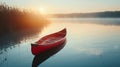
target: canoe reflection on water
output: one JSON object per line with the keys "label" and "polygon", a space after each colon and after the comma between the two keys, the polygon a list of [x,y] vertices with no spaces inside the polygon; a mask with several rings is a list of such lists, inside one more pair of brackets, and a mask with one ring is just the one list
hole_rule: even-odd
{"label": "canoe reflection on water", "polygon": [[32,67],[36,67],[43,62],[58,52],[65,46],[66,42],[66,40],[64,43],[58,46],[53,48],[50,50],[43,53],[41,53],[35,56],[32,63]]}

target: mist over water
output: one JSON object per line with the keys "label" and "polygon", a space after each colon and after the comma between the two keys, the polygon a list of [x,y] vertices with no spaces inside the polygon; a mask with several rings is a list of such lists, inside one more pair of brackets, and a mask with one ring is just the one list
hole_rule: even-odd
{"label": "mist over water", "polygon": [[52,18],[50,19],[52,23],[48,26],[44,28],[40,29],[43,31],[34,32],[28,33],[30,32],[21,32],[20,34],[8,35],[1,36],[0,41],[0,67],[30,67],[32,66],[32,62],[34,57],[31,52],[31,46],[30,44],[38,40],[42,37],[48,34],[56,32],[66,27],[67,29],[67,42],[64,48],[56,54],[49,58],[45,61],[40,64],[39,67],[80,67],[119,67],[120,65],[120,59],[119,61],[120,55],[120,41],[119,43],[120,37],[120,19],[118,18]]}
{"label": "mist over water", "polygon": [[119,26],[120,24],[120,18],[50,18],[52,19],[56,22],[68,22],[79,23],[83,24],[82,23],[94,24],[107,25],[112,25]]}

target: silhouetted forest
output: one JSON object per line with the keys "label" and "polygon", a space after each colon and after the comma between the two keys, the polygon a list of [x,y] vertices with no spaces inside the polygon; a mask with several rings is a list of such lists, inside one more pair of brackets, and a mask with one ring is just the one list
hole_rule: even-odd
{"label": "silhouetted forest", "polygon": [[120,11],[107,11],[103,12],[99,12],[87,13],[76,13],[62,14],[53,14],[52,17],[63,18],[70,18],[68,17],[73,18],[79,17],[78,18],[80,17],[81,18],[120,18]]}

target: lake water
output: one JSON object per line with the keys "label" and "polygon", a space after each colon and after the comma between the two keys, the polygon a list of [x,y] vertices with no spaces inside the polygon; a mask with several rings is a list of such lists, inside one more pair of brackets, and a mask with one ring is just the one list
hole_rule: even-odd
{"label": "lake water", "polygon": [[[51,24],[43,29],[43,31],[39,34],[26,38],[22,39],[22,42],[21,40],[19,41],[18,39],[18,43],[11,43],[11,41],[10,40],[9,45],[4,44],[4,46],[0,46],[0,67],[31,67],[33,61],[34,55],[31,54],[31,46],[30,44],[38,40],[43,36],[47,35],[48,34],[56,32],[64,28],[67,28],[67,41],[63,49],[62,49],[58,52],[52,56],[50,57],[40,64],[39,65],[38,67],[120,67],[120,19],[118,18],[58,18],[51,18]],[[12,39],[12,38],[13,37],[9,38]]]}

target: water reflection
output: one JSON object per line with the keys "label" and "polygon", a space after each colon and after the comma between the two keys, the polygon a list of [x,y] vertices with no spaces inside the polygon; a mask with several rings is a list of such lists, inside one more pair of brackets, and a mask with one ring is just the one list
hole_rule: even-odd
{"label": "water reflection", "polygon": [[28,31],[21,31],[16,33],[12,33],[1,35],[0,36],[0,65],[2,65],[6,60],[7,62],[7,55],[10,49],[11,51],[11,49],[21,46],[18,44],[21,44],[23,40],[24,41],[25,41],[29,39],[30,37],[30,39],[35,36],[37,36],[37,34],[38,34],[42,31],[42,27],[39,31],[35,30],[31,30],[30,32]]}
{"label": "water reflection", "polygon": [[43,62],[49,58],[53,55],[60,51],[64,46],[65,46],[66,42],[64,43],[63,44],[56,47],[46,52],[42,53],[40,53],[40,54],[35,56],[32,63],[32,67],[36,67]]}
{"label": "water reflection", "polygon": [[80,53],[83,53],[89,55],[94,55],[99,56],[103,54],[103,52],[102,48],[82,48],[74,47],[73,49]]}
{"label": "water reflection", "polygon": [[28,32],[24,31],[26,32],[21,32],[9,34],[2,35],[0,39],[0,50],[4,50],[9,47],[11,46],[16,47],[14,45],[21,43],[22,39],[23,40],[29,39],[28,38],[33,36],[39,33],[41,31],[37,32],[30,32],[32,33]]}
{"label": "water reflection", "polygon": [[[50,55],[42,55],[42,57],[44,56],[48,56],[46,58],[41,58],[41,56],[37,57],[39,60],[44,59],[41,61],[39,61],[34,64],[39,65],[38,67],[120,67],[120,60],[118,60],[120,57],[120,28],[119,24],[117,25],[112,26],[112,24],[109,25],[109,20],[112,23],[120,22],[120,19],[107,19],[97,21],[103,23],[108,23],[108,25],[98,24],[95,24],[89,23],[89,18],[88,20],[82,19],[84,20],[80,19],[76,20],[76,19],[67,20],[61,19],[60,21],[60,18],[57,20],[53,20],[51,24],[39,34],[34,37],[33,38],[29,38],[29,36],[23,36],[17,35],[19,34],[8,36],[9,35],[1,36],[0,37],[0,67],[31,67],[33,63],[31,62],[34,61],[34,62],[36,61],[32,59],[35,57],[31,54],[31,48],[30,43],[34,42],[40,38],[41,37],[48,34],[53,33],[65,27],[68,29],[67,38],[67,43],[64,49],[58,53],[53,58],[49,58],[51,54]],[[96,22],[97,23],[96,20],[99,20],[95,18],[92,22]],[[27,41],[25,42],[20,42],[22,41]],[[32,39],[32,41],[30,40],[27,39]],[[45,61],[46,59],[47,59],[47,61]],[[18,55],[20,56],[15,56]],[[35,37],[37,36],[37,38]],[[33,35],[34,36],[34,33]],[[32,35],[30,36],[31,37]],[[43,62],[45,63],[42,63]],[[51,63],[52,62],[54,63]]]}

